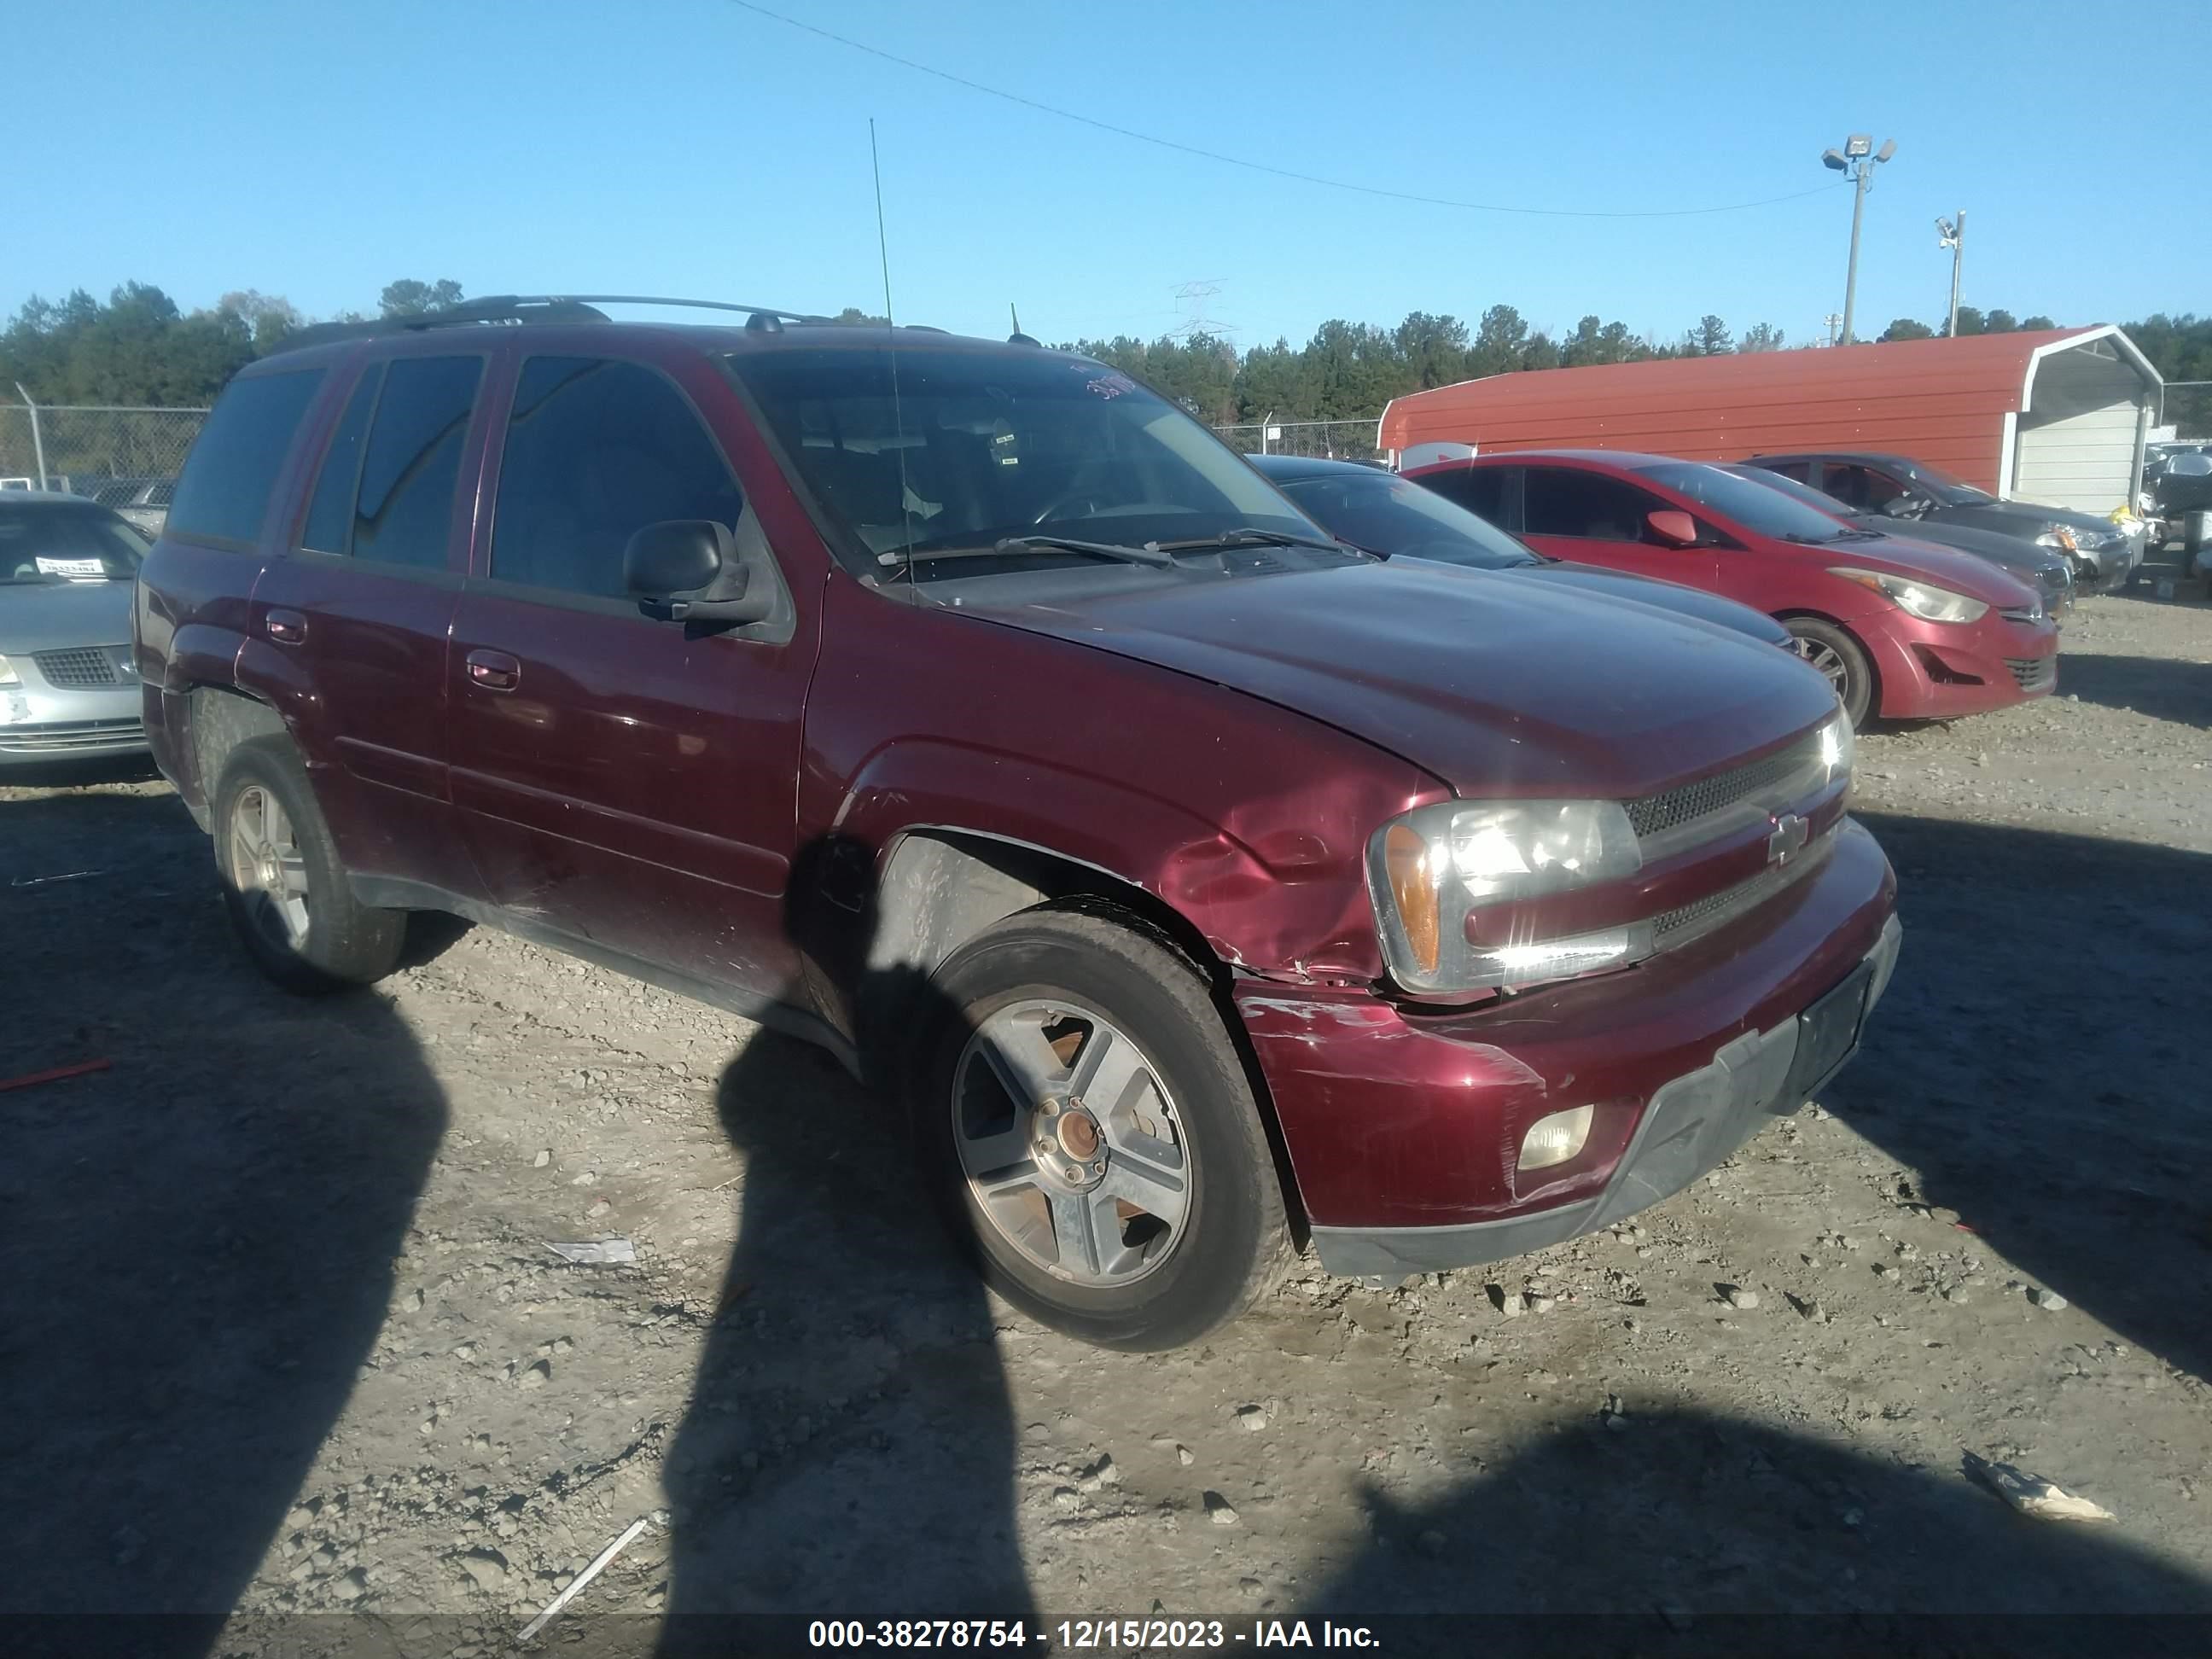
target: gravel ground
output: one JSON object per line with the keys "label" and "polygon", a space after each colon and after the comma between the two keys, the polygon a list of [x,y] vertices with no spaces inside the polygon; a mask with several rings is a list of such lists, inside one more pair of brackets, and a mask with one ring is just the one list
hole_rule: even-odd
{"label": "gravel ground", "polygon": [[[161,783],[114,774],[0,787],[0,1074],[105,1058],[108,1071],[1,1095],[0,1344],[0,1611],[129,1609],[247,1615],[179,1644],[255,1650],[255,1615],[341,1610],[372,1616],[386,1652],[505,1640],[636,1516],[658,1517],[564,1616],[759,1610],[842,1614],[1600,1611],[1629,1615],[1638,1651],[1692,1650],[1708,1616],[1741,1612],[2212,1611],[2212,1112],[2200,1058],[2212,947],[2212,610],[2115,597],[2086,601],[2066,629],[2061,698],[1954,725],[1869,734],[1859,802],[1904,877],[1906,955],[1862,1056],[1826,1097],[1634,1224],[1515,1261],[1379,1291],[1307,1273],[1204,1347],[1161,1357],[1101,1354],[1036,1328],[982,1294],[941,1241],[880,1114],[825,1057],[719,1013],[485,931],[425,933],[415,964],[372,994],[308,1005],[268,988],[228,937],[204,842]],[[2020,1465],[2116,1511],[2117,1525],[2073,1528],[2013,1515],[1961,1469],[1966,1452]],[[634,1240],[635,1265],[568,1266],[546,1241]]]}

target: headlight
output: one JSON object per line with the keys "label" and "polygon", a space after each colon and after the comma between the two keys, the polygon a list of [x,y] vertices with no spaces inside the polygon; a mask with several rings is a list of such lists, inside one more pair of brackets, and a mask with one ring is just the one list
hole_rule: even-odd
{"label": "headlight", "polygon": [[21,677],[4,655],[0,655],[0,685],[18,685],[21,684]]}
{"label": "headlight", "polygon": [[1820,760],[1826,771],[1826,782],[1840,777],[1849,780],[1855,764],[1856,735],[1849,718],[1839,713],[1821,727],[1819,734]]}
{"label": "headlight", "polygon": [[2039,545],[2058,548],[2069,552],[2091,552],[2118,545],[2129,538],[2125,529],[2094,530],[2053,523],[2046,525],[2036,539]]}
{"label": "headlight", "polygon": [[1984,603],[1936,586],[1897,575],[1852,568],[1831,568],[1829,574],[1875,590],[1908,612],[1926,620],[1945,623],[1972,623],[1985,615],[1990,607]]}
{"label": "headlight", "polygon": [[1480,905],[1515,902],[1633,875],[1643,860],[1624,807],[1611,801],[1447,802],[1417,810],[1386,825],[1370,842],[1370,888],[1394,976],[1409,990],[1460,990],[1496,988],[1562,977],[1628,960],[1632,945],[1628,928],[1545,943],[1526,941],[1478,945],[1468,939],[1468,917]]}

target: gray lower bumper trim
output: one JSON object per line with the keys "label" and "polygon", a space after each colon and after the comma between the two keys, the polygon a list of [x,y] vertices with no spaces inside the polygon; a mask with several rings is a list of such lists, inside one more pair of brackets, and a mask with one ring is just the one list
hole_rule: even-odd
{"label": "gray lower bumper trim", "polygon": [[[1801,1023],[1795,1016],[1765,1033],[1745,1033],[1721,1048],[1709,1065],[1674,1079],[1654,1094],[1606,1189],[1591,1199],[1522,1216],[1448,1226],[1379,1229],[1314,1227],[1310,1232],[1322,1267],[1346,1277],[1398,1280],[1413,1273],[1438,1271],[1506,1259],[1613,1224],[1682,1189],[1746,1144],[1777,1114],[1794,1111],[1802,1100],[1782,1098],[1796,1055]],[[1901,923],[1893,915],[1867,962],[1872,968],[1866,1006],[1869,1015],[1887,986],[1901,944]],[[1849,1052],[1804,1092],[1816,1091],[1849,1061]]]}

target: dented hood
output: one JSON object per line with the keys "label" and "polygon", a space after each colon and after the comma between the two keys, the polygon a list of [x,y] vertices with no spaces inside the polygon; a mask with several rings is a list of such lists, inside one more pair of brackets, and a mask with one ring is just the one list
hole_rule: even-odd
{"label": "dented hood", "polygon": [[1632,797],[1670,786],[1805,732],[1836,709],[1826,679],[1790,654],[1733,630],[1551,583],[1394,560],[1323,571],[1241,578],[1194,576],[1080,590],[1058,584],[1049,597],[963,601],[969,613],[1163,666],[1243,691],[1363,738],[1442,778],[1462,795]]}

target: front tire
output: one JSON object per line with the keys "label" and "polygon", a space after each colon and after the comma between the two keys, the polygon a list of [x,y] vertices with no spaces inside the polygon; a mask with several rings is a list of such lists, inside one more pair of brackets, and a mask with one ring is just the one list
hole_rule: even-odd
{"label": "front tire", "polygon": [[220,775],[213,817],[215,849],[229,916],[246,951],[264,973],[283,988],[298,994],[321,994],[380,979],[398,966],[405,938],[406,913],[365,907],[356,900],[304,768],[287,740],[272,737],[244,741],[231,751]]}
{"label": "front tire", "polygon": [[1864,650],[1846,630],[1814,617],[1782,618],[1797,655],[1821,672],[1829,680],[1855,729],[1864,726],[1872,712],[1875,687],[1872,664]]}
{"label": "front tire", "polygon": [[993,1289],[1040,1322],[1103,1347],[1154,1352],[1193,1341],[1241,1314],[1278,1273],[1291,1251],[1281,1190],[1250,1084],[1206,984],[1187,960],[1141,927],[1094,912],[1046,908],[1024,912],[986,931],[951,957],[931,980],[913,1108],[923,1162],[957,1233]]}

